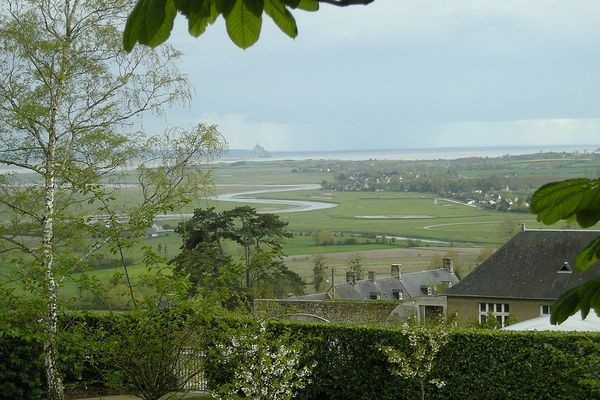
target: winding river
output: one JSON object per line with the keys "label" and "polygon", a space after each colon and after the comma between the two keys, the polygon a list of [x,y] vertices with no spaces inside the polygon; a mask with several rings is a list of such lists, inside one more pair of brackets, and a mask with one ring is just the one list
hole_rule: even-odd
{"label": "winding river", "polygon": [[[286,208],[274,208],[261,211],[265,213],[281,213],[302,212],[326,209],[337,207],[338,203],[307,200],[264,199],[252,197],[257,194],[295,191],[306,190],[316,190],[322,187],[318,184],[292,184],[288,185],[260,185],[261,189],[246,191],[221,194],[214,197],[215,200],[221,201],[256,204],[266,204],[276,206],[286,206]],[[187,219],[191,218],[194,214],[174,213],[155,216],[155,221],[161,221]],[[386,239],[407,240],[416,240],[427,243],[436,244],[447,244],[448,242],[437,240],[399,236],[385,236]],[[224,185],[215,185],[218,187],[246,187],[249,185],[234,184]]]}
{"label": "winding river", "polygon": [[338,203],[321,202],[317,201],[301,200],[264,199],[249,197],[256,194],[267,193],[295,191],[302,190],[313,190],[320,189],[322,185],[316,184],[300,184],[296,185],[266,185],[264,189],[241,192],[222,194],[215,197],[217,201],[239,202],[257,204],[279,205],[290,206],[290,208],[283,208],[265,211],[266,212],[286,213],[293,212],[301,212],[326,209],[336,207]]}

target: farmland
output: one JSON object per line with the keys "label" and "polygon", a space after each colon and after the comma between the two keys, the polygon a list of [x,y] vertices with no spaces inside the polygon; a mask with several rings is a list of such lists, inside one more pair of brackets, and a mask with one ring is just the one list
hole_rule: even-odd
{"label": "farmland", "polygon": [[[360,162],[324,161],[306,160],[302,161],[274,161],[223,163],[214,166],[214,193],[194,199],[176,214],[164,217],[157,222],[168,230],[155,237],[147,237],[125,254],[132,279],[138,282],[145,270],[142,260],[142,246],[150,246],[156,249],[168,260],[179,252],[181,241],[178,235],[170,230],[196,208],[215,207],[218,211],[248,204],[262,212],[281,212],[280,218],[289,223],[288,228],[295,236],[284,243],[285,262],[290,269],[296,272],[309,284],[312,279],[313,255],[324,254],[327,268],[335,267],[336,280],[342,280],[350,259],[359,256],[364,270],[372,270],[381,276],[389,274],[389,263],[402,263],[407,272],[435,266],[442,255],[451,255],[455,260],[458,272],[467,273],[489,252],[503,243],[517,231],[523,222],[529,229],[542,227],[531,214],[482,209],[464,204],[451,198],[430,193],[418,193],[403,191],[336,191],[317,188],[322,181],[335,179],[335,172]],[[396,165],[411,165],[418,169],[457,168],[457,174],[478,177],[496,175],[524,181],[541,183],[584,174],[591,175],[599,169],[600,163],[597,159],[565,158],[541,158],[537,155],[535,160],[521,159],[492,159],[482,163],[486,167],[472,168],[467,161],[454,165],[449,161],[395,162],[389,161],[369,162],[368,166],[392,169]],[[226,194],[273,189],[275,184],[278,191],[258,193],[244,196],[260,200],[290,200],[313,201],[333,204],[332,208],[295,212],[293,206],[261,203],[219,201],[218,196]],[[114,278],[121,268],[105,266],[99,269],[93,267],[95,274],[105,282],[114,281],[109,290],[114,291],[117,299],[125,293],[123,278]],[[115,189],[115,196],[122,204],[134,204],[142,198],[136,185],[125,185]],[[66,280],[60,295],[65,299],[78,296],[78,287],[72,280]],[[321,231],[331,232],[332,240],[326,245],[315,243],[314,236]],[[281,191],[280,185],[301,185],[312,184],[315,189]],[[123,183],[133,183],[136,177],[132,174],[123,178]],[[239,251],[230,246],[230,252],[235,259],[241,257]],[[106,252],[103,257],[109,259],[116,257]],[[311,285],[307,285],[307,291],[312,291]]]}

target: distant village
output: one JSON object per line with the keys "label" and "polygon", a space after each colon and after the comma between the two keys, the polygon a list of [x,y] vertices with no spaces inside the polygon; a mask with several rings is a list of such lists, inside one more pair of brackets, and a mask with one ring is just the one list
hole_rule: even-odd
{"label": "distant village", "polygon": [[[347,271],[345,282],[335,282],[324,292],[280,300],[255,299],[254,304],[255,314],[275,316],[284,314],[289,319],[301,321],[383,323],[413,319],[419,322],[436,319],[439,315],[455,315],[462,326],[491,325],[498,328],[511,327],[518,330],[520,322],[532,321],[548,325],[552,302],[565,291],[584,282],[592,277],[600,276],[600,261],[591,267],[585,274],[574,269],[576,255],[591,241],[597,237],[600,231],[528,229],[523,225],[518,233],[460,282],[454,271],[452,258],[444,257],[440,267],[421,271],[404,273],[400,264],[391,264],[389,276],[378,277],[370,270],[367,278],[358,280],[354,271]],[[600,318],[590,313],[581,330],[600,330]]]}

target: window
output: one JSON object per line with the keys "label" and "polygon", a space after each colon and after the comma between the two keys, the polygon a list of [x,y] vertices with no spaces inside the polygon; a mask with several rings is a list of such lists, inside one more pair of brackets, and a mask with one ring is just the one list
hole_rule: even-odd
{"label": "window", "polygon": [[426,305],[420,307],[421,315],[421,320],[423,321],[434,320],[439,317],[444,315],[444,311],[443,306],[436,306]]}
{"label": "window", "polygon": [[499,327],[503,328],[506,324],[506,319],[510,316],[509,309],[509,304],[497,303],[479,303],[479,319],[480,323],[485,323],[488,313],[492,313],[496,319],[498,323]]}
{"label": "window", "polygon": [[540,315],[550,315],[551,313],[551,306],[549,305],[541,305],[540,308]]}
{"label": "window", "polygon": [[370,299],[375,300],[380,300],[380,293],[378,292],[370,292]]}
{"label": "window", "polygon": [[395,289],[391,292],[393,293],[393,297],[397,300],[402,300],[403,298],[403,294],[401,290]]}

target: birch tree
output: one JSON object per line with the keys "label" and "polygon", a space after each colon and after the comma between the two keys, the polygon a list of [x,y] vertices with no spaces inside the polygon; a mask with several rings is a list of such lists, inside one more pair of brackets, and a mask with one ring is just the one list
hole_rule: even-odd
{"label": "birch tree", "polygon": [[[156,138],[141,133],[141,115],[147,112],[159,112],[169,104],[189,101],[187,82],[174,65],[180,53],[165,46],[154,51],[140,47],[127,54],[122,51],[120,28],[131,7],[129,0],[3,0],[0,5],[0,163],[3,167],[0,182],[2,217],[0,229],[1,254],[10,255],[11,276],[0,283],[4,295],[10,295],[11,282],[19,280],[30,294],[43,304],[44,360],[48,384],[48,400],[64,399],[56,348],[59,287],[67,275],[76,270],[85,258],[104,246],[117,253],[132,244],[157,213],[173,210],[206,182],[205,170],[196,166],[222,149],[223,143],[215,127],[200,125],[189,131],[173,130]],[[142,195],[139,203],[133,207],[121,207],[115,194],[120,177],[131,167],[139,167],[137,177]]]}

